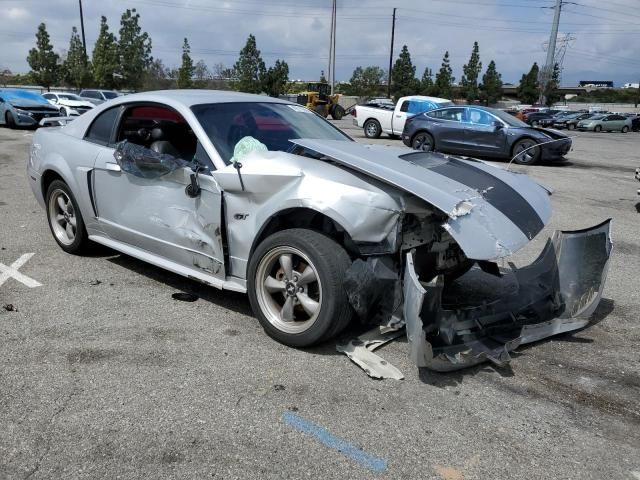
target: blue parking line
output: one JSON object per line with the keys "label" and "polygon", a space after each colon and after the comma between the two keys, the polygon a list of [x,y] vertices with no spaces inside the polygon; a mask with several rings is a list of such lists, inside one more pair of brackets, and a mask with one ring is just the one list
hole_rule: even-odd
{"label": "blue parking line", "polygon": [[282,416],[283,421],[288,425],[303,433],[310,435],[324,445],[337,451],[375,472],[382,472],[386,470],[387,465],[384,459],[370,455],[356,447],[347,441],[336,437],[324,428],[304,419],[294,413],[288,412]]}

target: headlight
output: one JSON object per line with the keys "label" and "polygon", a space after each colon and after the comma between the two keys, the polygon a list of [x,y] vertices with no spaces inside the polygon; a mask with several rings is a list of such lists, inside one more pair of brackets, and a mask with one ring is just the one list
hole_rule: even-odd
{"label": "headlight", "polygon": [[21,109],[15,108],[16,113],[20,114],[18,115],[32,116],[32,112],[26,111]]}

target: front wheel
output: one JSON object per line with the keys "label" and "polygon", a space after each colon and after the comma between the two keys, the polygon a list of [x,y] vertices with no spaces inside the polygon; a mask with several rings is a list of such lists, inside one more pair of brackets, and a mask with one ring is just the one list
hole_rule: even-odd
{"label": "front wheel", "polygon": [[5,117],[6,124],[9,128],[13,129],[17,127],[16,126],[15,120],[12,113],[9,111],[7,111]]}
{"label": "front wheel", "polygon": [[67,116],[67,112],[66,107],[65,109],[64,107],[60,109],[60,112],[59,112],[62,117],[66,117]]}
{"label": "front wheel", "polygon": [[343,330],[351,320],[352,311],[343,287],[344,276],[352,261],[341,246],[323,234],[308,229],[289,229],[274,234],[265,239],[256,249],[250,260],[248,272],[248,294],[253,311],[267,334],[283,344],[294,347],[308,347],[329,339]]}
{"label": "front wheel", "polygon": [[598,125],[594,127],[594,132],[600,132],[602,131],[602,127],[599,125]]}
{"label": "front wheel", "polygon": [[575,126],[577,125],[569,123],[571,124],[568,124],[567,129],[569,130],[573,130],[577,127]]}
{"label": "front wheel", "polygon": [[332,111],[331,115],[334,120],[340,120],[344,117],[345,113],[344,109],[341,105],[337,104],[336,104],[332,110]]}
{"label": "front wheel", "polygon": [[412,148],[416,150],[429,151],[433,151],[435,146],[434,140],[432,136],[428,133],[424,132],[420,132],[415,135],[412,141]]}
{"label": "front wheel", "polygon": [[514,145],[512,151],[512,155],[515,163],[526,165],[531,165],[536,163],[539,159],[541,153],[541,149],[534,140],[527,138],[517,141]]}

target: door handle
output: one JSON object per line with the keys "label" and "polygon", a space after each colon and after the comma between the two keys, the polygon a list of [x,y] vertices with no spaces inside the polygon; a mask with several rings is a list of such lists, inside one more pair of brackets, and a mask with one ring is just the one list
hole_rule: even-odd
{"label": "door handle", "polygon": [[402,118],[402,115],[396,115],[396,118]]}
{"label": "door handle", "polygon": [[116,163],[110,162],[106,162],[105,165],[105,169],[110,171],[117,172],[121,172],[121,167]]}

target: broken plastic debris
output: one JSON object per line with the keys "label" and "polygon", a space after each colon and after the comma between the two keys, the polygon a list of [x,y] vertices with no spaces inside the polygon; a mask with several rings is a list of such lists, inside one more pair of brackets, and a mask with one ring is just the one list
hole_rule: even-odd
{"label": "broken plastic debris", "polygon": [[196,295],[192,293],[184,292],[177,292],[173,294],[172,293],[172,298],[176,300],[188,302],[193,302],[197,301],[199,297]]}
{"label": "broken plastic debris", "polygon": [[4,310],[11,312],[11,311],[18,312],[18,308],[12,304],[7,304],[3,305]]}
{"label": "broken plastic debris", "polygon": [[399,380],[405,379],[403,373],[394,366],[386,361],[381,357],[372,352],[378,348],[403,334],[403,330],[391,330],[385,327],[377,327],[344,344],[339,344],[335,347],[338,352],[345,353],[352,361],[363,369],[370,377],[378,379],[389,378]]}

